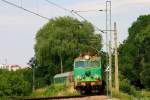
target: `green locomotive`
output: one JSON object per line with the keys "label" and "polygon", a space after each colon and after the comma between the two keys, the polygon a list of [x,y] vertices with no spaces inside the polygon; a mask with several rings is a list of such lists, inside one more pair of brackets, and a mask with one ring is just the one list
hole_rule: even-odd
{"label": "green locomotive", "polygon": [[89,53],[84,53],[86,54],[80,54],[80,56],[75,59],[74,62],[74,72],[73,76],[74,80],[74,88],[82,94],[87,93],[85,92],[99,93],[103,91],[104,89],[104,84],[102,80],[103,80],[102,68],[101,63],[101,58],[99,57],[95,54],[94,55]]}

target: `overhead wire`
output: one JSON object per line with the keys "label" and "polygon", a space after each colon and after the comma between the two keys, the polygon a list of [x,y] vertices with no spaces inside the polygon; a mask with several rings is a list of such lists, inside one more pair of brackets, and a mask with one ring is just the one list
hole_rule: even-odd
{"label": "overhead wire", "polygon": [[[35,15],[45,19],[48,20],[49,20],[51,19],[40,14],[27,9],[23,7],[21,6],[23,5],[20,6],[14,3],[10,2],[6,0],[0,0],[8,4],[18,8],[27,12]],[[63,7],[55,3],[48,0],[44,0],[51,4],[59,8],[69,12],[72,14],[74,14],[78,16],[82,19],[86,21],[89,21],[87,19],[82,16],[74,10],[70,10]],[[93,26],[99,31],[103,33],[106,33],[104,31],[100,29],[95,25]]]}
{"label": "overhead wire", "polygon": [[46,2],[50,4],[55,6],[56,7],[68,12],[74,16],[75,16],[74,13],[73,14],[71,10],[61,6],[49,0],[45,0]]}
{"label": "overhead wire", "polygon": [[10,5],[18,8],[27,12],[35,15],[45,19],[48,20],[49,20],[51,19],[40,14],[27,9],[14,3],[10,2],[6,0],[1,0],[1,1]]}
{"label": "overhead wire", "polygon": [[[75,11],[73,9],[72,11],[73,13],[77,15],[81,18],[85,20],[85,21],[89,21],[88,20]],[[95,25],[93,26],[99,31],[103,33],[106,33],[104,31],[100,29]]]}
{"label": "overhead wire", "polygon": [[80,11],[82,10],[76,10],[76,12],[94,12],[101,11],[105,11],[101,9],[99,10],[86,10]]}
{"label": "overhead wire", "polygon": [[47,0],[44,0],[47,2],[51,4],[56,6],[57,7],[66,11],[69,11],[70,13],[70,10],[59,5],[51,1]]}
{"label": "overhead wire", "polygon": [[[44,0],[47,2],[59,8],[74,14],[78,16],[82,19],[86,21],[89,21],[87,19],[82,16],[78,13],[76,13],[78,12],[74,10],[70,10],[55,3],[51,1],[47,0]],[[106,33],[104,31],[100,29],[95,25],[93,26],[99,31],[103,33]]]}

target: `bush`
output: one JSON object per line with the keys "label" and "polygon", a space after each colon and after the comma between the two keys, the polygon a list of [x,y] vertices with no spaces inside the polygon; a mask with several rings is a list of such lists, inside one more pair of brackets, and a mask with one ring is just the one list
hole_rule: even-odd
{"label": "bush", "polygon": [[131,85],[127,79],[125,79],[121,81],[120,84],[120,90],[124,92],[130,94],[128,95],[133,95],[134,97],[138,97],[139,95],[139,93],[137,92],[135,87]]}
{"label": "bush", "polygon": [[123,79],[125,80],[120,81],[120,90],[126,93],[129,93],[130,91],[130,85],[127,79]]}
{"label": "bush", "polygon": [[141,72],[140,77],[141,81],[145,88],[149,89],[150,91],[150,64],[146,64],[148,65],[145,65],[145,69]]}
{"label": "bush", "polygon": [[0,97],[5,96],[20,96],[29,95],[31,92],[31,83],[27,80],[25,80],[24,75],[22,72],[24,71],[14,71],[0,70],[0,80],[1,78],[0,87]]}
{"label": "bush", "polygon": [[129,94],[135,96],[133,97],[138,97],[140,95],[136,90],[134,86],[131,86],[130,89]]}

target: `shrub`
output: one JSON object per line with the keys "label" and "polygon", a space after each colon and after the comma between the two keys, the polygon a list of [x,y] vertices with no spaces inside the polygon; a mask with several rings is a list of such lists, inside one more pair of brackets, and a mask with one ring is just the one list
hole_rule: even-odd
{"label": "shrub", "polygon": [[130,91],[130,85],[127,79],[123,79],[125,80],[120,81],[120,90],[126,93],[129,93]]}
{"label": "shrub", "polygon": [[130,95],[134,95],[132,96],[137,97],[141,95],[137,92],[135,87],[131,85],[127,79],[125,79],[121,81],[120,84],[120,90],[124,92],[129,94]]}
{"label": "shrub", "polygon": [[150,91],[150,64],[146,64],[148,65],[145,65],[145,69],[142,71],[140,75],[141,81],[145,88],[149,89]]}
{"label": "shrub", "polygon": [[14,71],[0,70],[0,80],[1,78],[0,87],[0,97],[5,96],[20,96],[29,95],[31,92],[31,86],[30,82],[24,79],[24,74],[23,76],[22,71]]}
{"label": "shrub", "polygon": [[132,96],[138,97],[139,95],[139,94],[136,90],[134,86],[131,86],[130,89],[129,94],[134,95]]}

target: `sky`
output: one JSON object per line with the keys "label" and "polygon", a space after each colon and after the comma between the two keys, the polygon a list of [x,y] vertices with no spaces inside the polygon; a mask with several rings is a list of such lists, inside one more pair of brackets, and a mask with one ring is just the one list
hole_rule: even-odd
{"label": "sky", "polygon": [[[47,23],[47,20],[44,19],[24,11],[14,7],[5,3],[0,0],[0,64],[5,64],[3,63],[12,64],[16,64],[24,66],[26,66],[26,65],[30,58],[34,56],[34,51],[35,37],[36,33],[43,25]],[[112,2],[112,23],[116,22],[117,24],[117,28],[119,40],[120,44],[121,43],[127,38],[128,34],[128,29],[132,24],[139,17],[137,16],[148,14],[150,13],[150,0],[111,0]],[[73,15],[70,13],[54,6],[48,3],[44,0],[6,0],[8,1],[16,4],[30,10],[40,14],[49,18],[52,18],[60,16],[69,16],[77,18],[82,21],[78,16]],[[68,9],[73,10],[92,10],[105,9],[105,0],[49,0]],[[105,29],[105,12],[92,12],[82,13],[80,11],[80,14],[93,24],[100,28],[101,30]],[[103,38],[105,38],[104,36],[103,34]]]}

